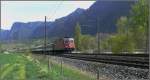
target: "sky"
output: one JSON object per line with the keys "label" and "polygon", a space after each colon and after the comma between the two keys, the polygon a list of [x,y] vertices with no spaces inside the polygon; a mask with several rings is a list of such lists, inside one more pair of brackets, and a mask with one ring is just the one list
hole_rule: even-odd
{"label": "sky", "polygon": [[69,14],[74,11],[78,8],[81,8],[86,9],[90,7],[95,1],[1,1],[1,25],[2,29],[11,29],[11,27],[14,22],[26,22],[24,23],[29,22],[40,21],[44,21],[44,16],[47,16],[47,21],[53,21],[58,18],[60,18]]}

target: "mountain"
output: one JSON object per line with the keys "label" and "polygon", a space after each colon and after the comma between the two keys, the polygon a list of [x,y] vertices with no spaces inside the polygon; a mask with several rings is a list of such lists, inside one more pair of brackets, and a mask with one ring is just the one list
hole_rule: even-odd
{"label": "mountain", "polygon": [[[47,35],[49,38],[52,37],[63,37],[67,36],[69,37],[73,37],[74,33],[75,26],[78,21],[81,26],[81,30],[83,34],[86,34],[95,35],[97,31],[97,25],[100,33],[115,33],[117,28],[116,27],[116,22],[119,17],[124,16],[128,16],[130,12],[131,6],[136,2],[134,1],[103,1],[97,0],[92,6],[85,10],[80,8],[77,9],[73,12],[68,15],[61,18],[57,19],[53,22],[47,22]],[[22,40],[37,38],[42,38],[44,35],[44,22],[28,22],[30,23],[15,22],[12,27],[10,31],[6,31],[5,34],[5,35],[7,34],[9,39]],[[6,37],[5,39],[7,39]]]}
{"label": "mountain", "polygon": [[15,22],[12,26],[12,27],[10,31],[10,37],[9,35],[10,39],[17,40],[23,40],[31,38],[30,35],[32,35],[34,30],[39,27],[44,26],[44,23],[39,21],[35,22],[27,22],[29,23]]}
{"label": "mountain", "polygon": [[88,31],[84,33],[92,32],[91,33],[91,34],[95,34],[96,29],[97,30],[96,26],[99,26],[99,32],[106,33],[112,33],[116,32],[116,22],[119,17],[124,16],[128,16],[131,8],[131,5],[135,2],[131,1],[100,1],[100,0],[98,1],[92,5],[89,9],[87,9],[83,16],[86,16],[82,18],[82,20],[81,25],[82,23],[88,25],[86,24],[90,25],[90,29],[88,26],[86,29],[86,27],[82,30],[86,30]]}
{"label": "mountain", "polygon": [[7,30],[1,30],[0,38],[1,36],[0,40],[8,40],[9,39],[8,35],[9,37],[9,32],[11,31]]}

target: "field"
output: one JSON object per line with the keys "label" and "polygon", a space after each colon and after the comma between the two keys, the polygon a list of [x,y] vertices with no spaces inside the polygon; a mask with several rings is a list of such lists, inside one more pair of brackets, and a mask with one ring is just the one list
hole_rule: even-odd
{"label": "field", "polygon": [[[40,61],[28,55],[24,55],[20,53],[10,53],[12,54],[8,53],[1,53],[0,56],[0,80],[95,80],[95,79],[91,77],[80,72],[80,71],[69,68],[62,66],[62,68],[59,64],[53,63],[53,64],[49,70],[45,61]],[[61,71],[62,70],[64,71]]]}

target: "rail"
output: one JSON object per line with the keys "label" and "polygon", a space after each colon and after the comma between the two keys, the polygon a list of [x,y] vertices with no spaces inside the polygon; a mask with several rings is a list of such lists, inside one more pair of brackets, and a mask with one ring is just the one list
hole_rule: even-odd
{"label": "rail", "polygon": [[[46,55],[50,55],[54,56],[63,57],[67,58],[76,59],[82,60],[95,62],[106,63],[110,64],[119,65],[125,66],[138,68],[147,69],[149,68],[149,54],[94,54],[78,53],[68,53],[62,54],[60,53],[56,54],[52,54],[52,52],[48,52],[48,50]],[[32,52],[36,54],[36,53],[39,54],[44,54],[44,52],[42,51],[35,51],[37,52]]]}

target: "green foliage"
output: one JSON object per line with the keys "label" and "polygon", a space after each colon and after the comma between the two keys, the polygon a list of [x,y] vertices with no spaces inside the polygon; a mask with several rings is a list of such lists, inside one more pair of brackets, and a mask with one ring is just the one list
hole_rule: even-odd
{"label": "green foliage", "polygon": [[94,50],[96,47],[96,41],[95,43],[96,39],[96,38],[92,36],[88,35],[82,35],[81,40],[81,50],[83,51],[90,50]]}
{"label": "green foliage", "polygon": [[128,29],[127,22],[127,17],[120,17],[120,20],[119,18],[117,22],[118,32],[119,34],[123,34],[126,33],[127,29]]}
{"label": "green foliage", "polygon": [[80,47],[81,43],[80,39],[81,41],[81,31],[79,23],[78,22],[75,28],[75,32],[74,36],[75,40],[76,50],[80,50],[81,48]]}
{"label": "green foliage", "polygon": [[[148,18],[149,14],[148,5],[148,1],[146,0],[138,0],[138,2],[134,5],[133,5],[130,16],[126,17],[122,17],[119,19],[118,19],[117,23],[118,29],[118,33],[104,42],[104,44],[102,45],[104,49],[108,48],[109,49],[110,47],[113,53],[128,52],[132,52],[136,49],[145,49],[146,45],[148,41]],[[108,45],[109,44],[111,45]]]}
{"label": "green foliage", "polygon": [[134,42],[136,46],[137,49],[144,49],[146,44],[148,43],[145,41],[148,41],[148,35],[147,37],[148,33],[148,19],[149,13],[148,0],[139,0],[133,7],[131,12],[131,16],[129,16],[128,24],[130,24],[130,31],[134,40]]}
{"label": "green foliage", "polygon": [[130,36],[124,35],[118,35],[114,36],[110,39],[112,43],[111,44],[112,47],[111,48],[113,53],[127,52],[133,52],[135,45],[134,47],[133,41],[128,37]]}
{"label": "green foliage", "polygon": [[107,50],[111,51],[110,50],[114,53],[117,54],[123,52],[133,52],[135,47],[135,45],[132,39],[131,40],[131,36],[123,34],[118,34],[114,35],[110,37],[104,41],[103,41],[101,45],[103,50],[109,51]]}
{"label": "green foliage", "polygon": [[131,16],[128,18],[130,18],[130,22],[128,22],[132,25],[132,29],[136,28],[134,27],[142,26],[148,28],[148,23],[149,9],[148,2],[149,4],[148,0],[138,0],[138,2],[132,7]]}
{"label": "green foliage", "polygon": [[88,52],[87,50],[94,50],[96,47],[96,42],[95,44],[96,38],[95,37],[88,35],[82,35],[81,32],[80,26],[78,22],[75,28],[75,35],[74,36],[75,40],[76,50],[79,50],[85,52],[87,51]]}
{"label": "green foliage", "polygon": [[106,51],[110,51],[112,46],[111,47],[112,43],[111,45],[112,41],[110,36],[109,38],[107,38],[100,43],[101,49],[101,50]]}

